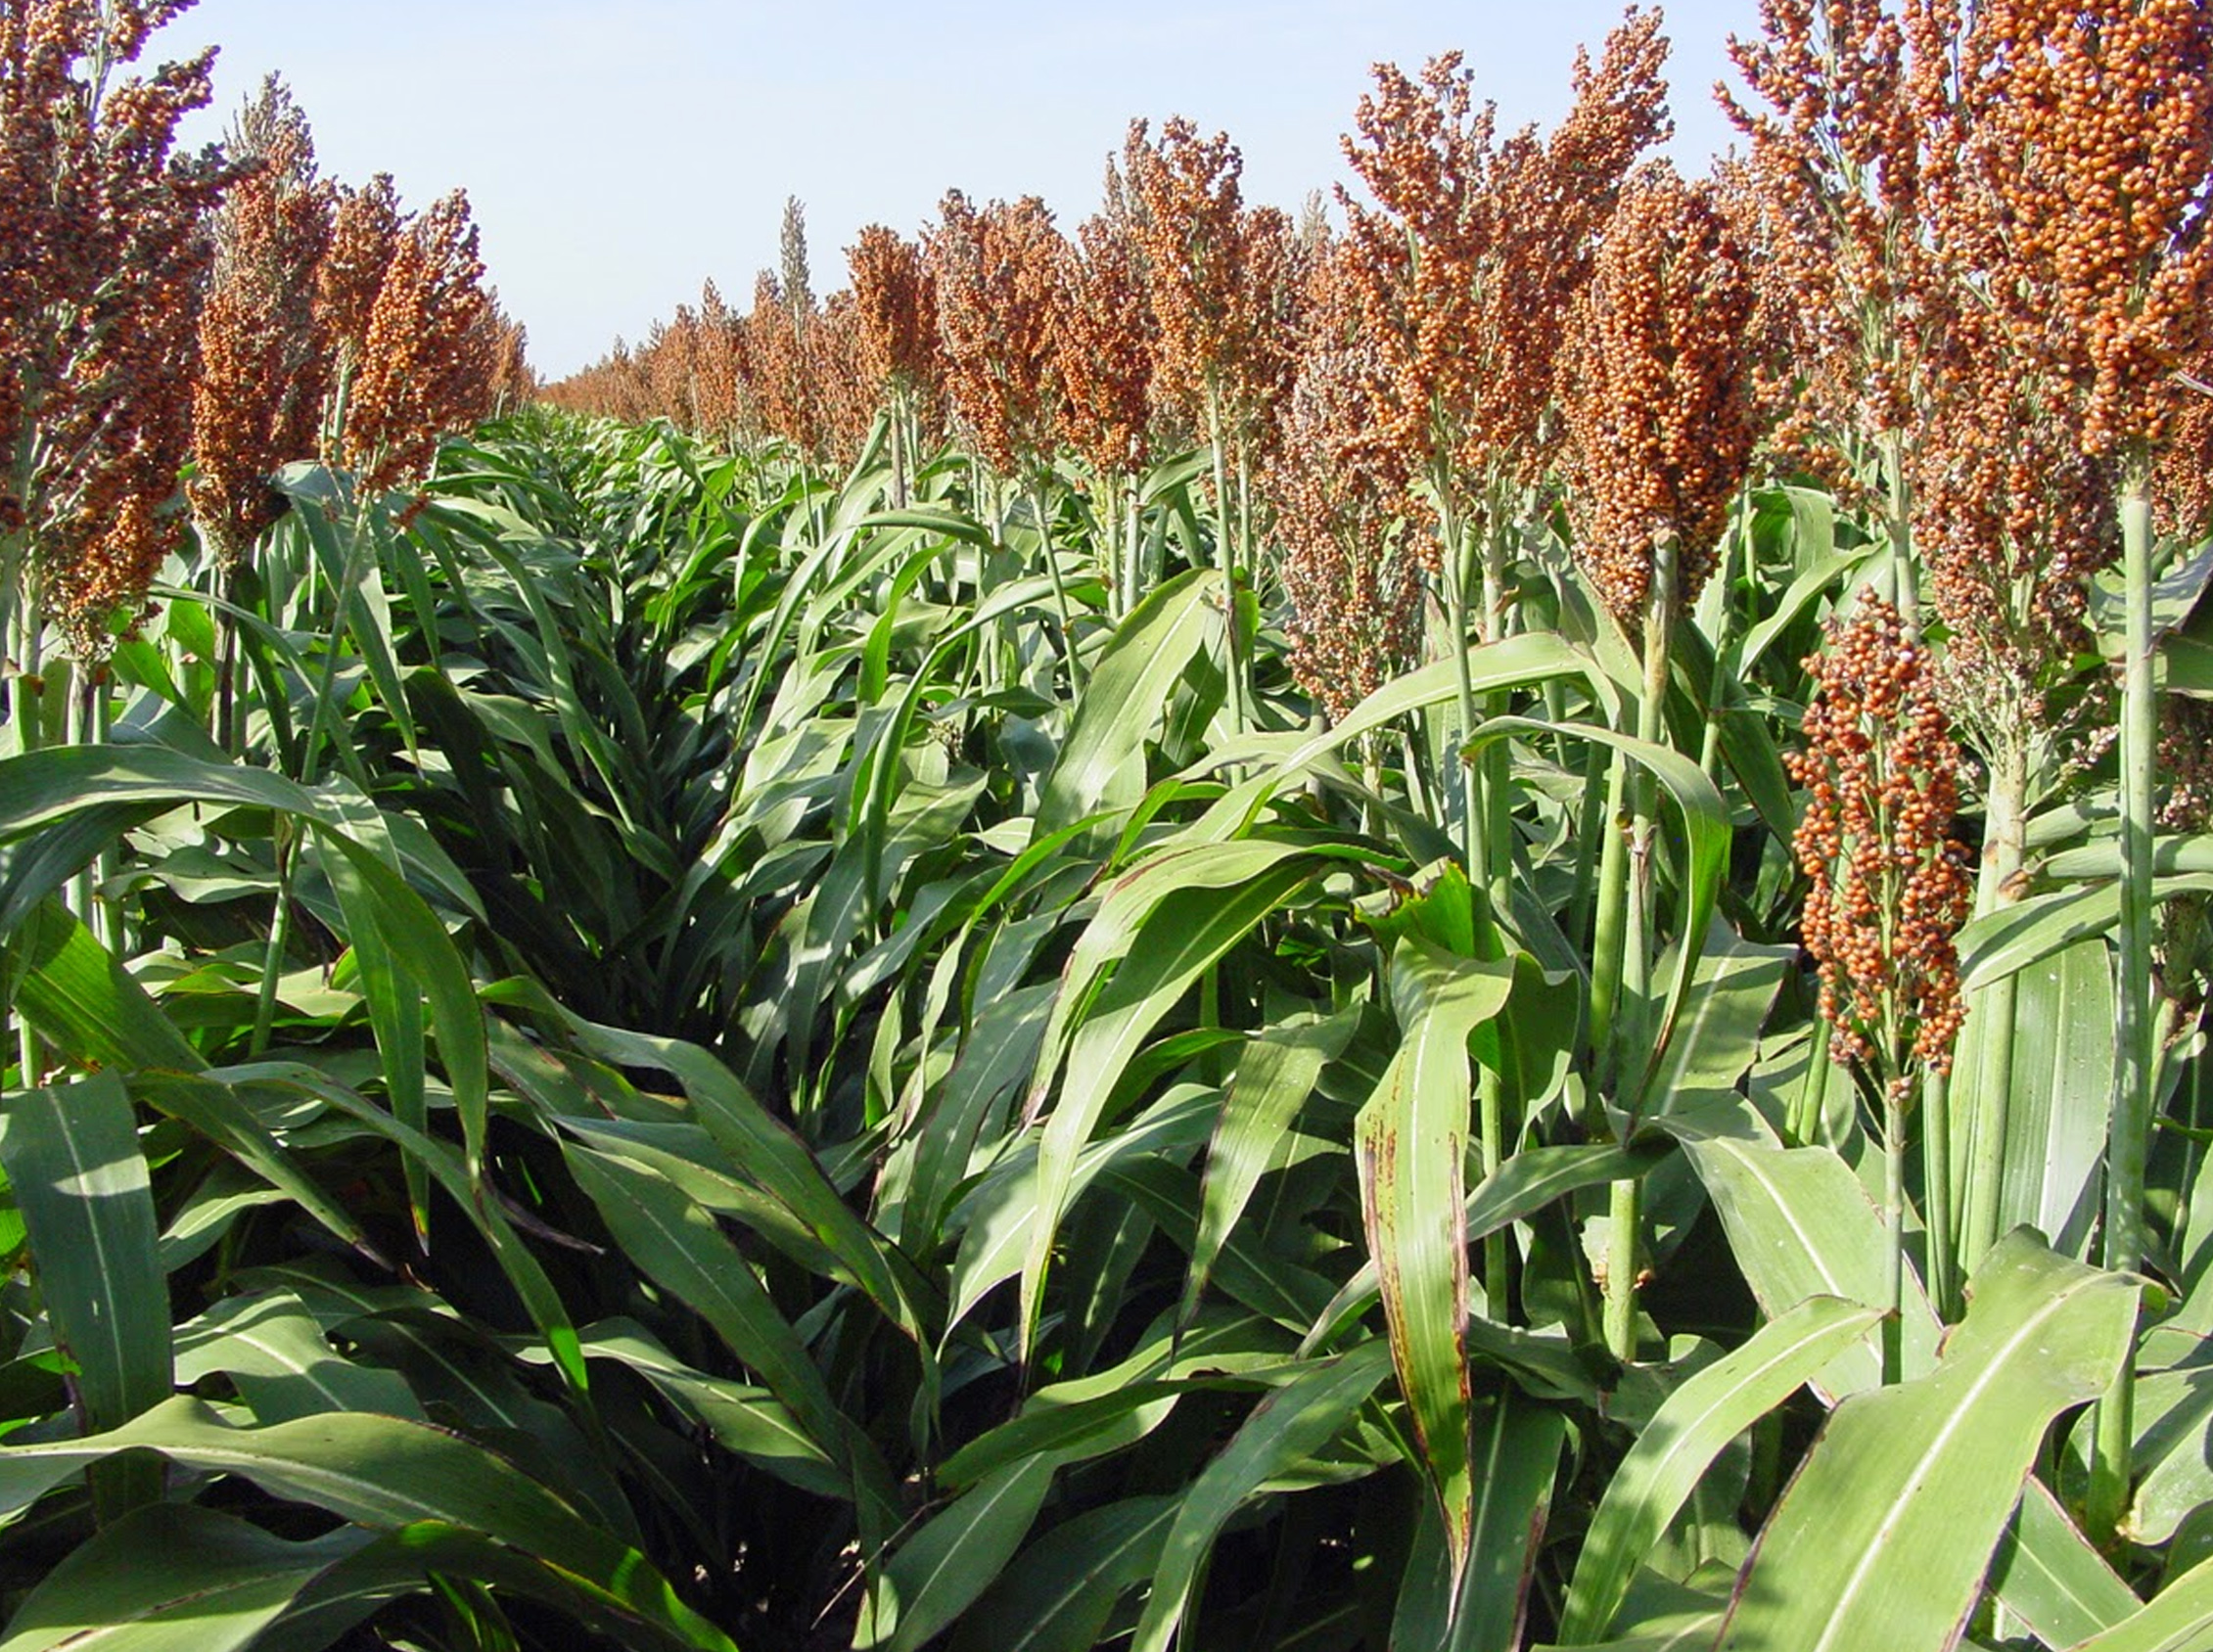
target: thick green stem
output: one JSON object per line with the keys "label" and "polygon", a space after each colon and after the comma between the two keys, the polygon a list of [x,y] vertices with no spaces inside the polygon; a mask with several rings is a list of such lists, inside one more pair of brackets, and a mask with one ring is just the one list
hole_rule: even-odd
{"label": "thick green stem", "polygon": [[1907,1197],[1905,1180],[1907,1115],[1905,1092],[1899,1084],[1886,1086],[1883,1105],[1885,1171],[1885,1218],[1888,1242],[1885,1259],[1885,1302],[1889,1312],[1883,1323],[1881,1342],[1882,1375],[1885,1385],[1902,1381],[1902,1332],[1906,1299],[1905,1276]]}
{"label": "thick green stem", "polygon": [[[2103,1260],[2109,1269],[2133,1273],[2142,1267],[2145,1249],[2144,1185],[2157,1047],[2157,1019],[2152,984],[2154,799],[2157,707],[2152,655],[2152,543],[2148,466],[2141,461],[2131,464],[2119,497],[2126,608],[2120,736],[2122,866],[2115,1085],[2107,1142]],[[2128,1499],[2133,1457],[2134,1361],[2130,1359],[2098,1408],[2095,1449],[2086,1514],[2093,1540],[2109,1541]]]}
{"label": "thick green stem", "polygon": [[1953,1205],[1951,1107],[1948,1078],[1932,1070],[1922,1075],[1922,1148],[1925,1202],[1926,1262],[1929,1293],[1941,1317],[1950,1324],[1961,1310],[1959,1274],[1956,1262],[1957,1237]]}
{"label": "thick green stem", "polygon": [[1209,393],[1208,418],[1215,490],[1218,566],[1223,577],[1223,596],[1227,624],[1227,709],[1231,736],[1241,735],[1248,726],[1246,666],[1237,587],[1238,562],[1233,525],[1234,508],[1229,486],[1226,419],[1219,395]]}
{"label": "thick green stem", "polygon": [[[1450,509],[1441,505],[1443,594],[1452,634],[1449,644],[1455,670],[1455,709],[1459,731],[1452,748],[1459,753],[1473,736],[1480,720],[1474,690],[1469,639],[1470,615],[1465,576],[1459,554],[1457,525]],[[1461,834],[1462,860],[1471,882],[1483,887],[1488,881],[1482,826],[1481,780],[1474,764],[1463,754],[1454,764],[1460,779]]]}
{"label": "thick green stem", "polygon": [[1064,581],[1053,543],[1047,512],[1046,491],[1043,480],[1039,477],[1033,480],[1031,495],[1041,554],[1051,581],[1063,653],[1067,663],[1072,687],[1080,692],[1083,685],[1083,671],[1078,657],[1072,618]]}
{"label": "thick green stem", "polygon": [[[1631,1054],[1615,1071],[1615,1099],[1624,1116],[1623,1134],[1633,1134],[1645,1099],[1643,1091],[1652,1036],[1650,967],[1657,927],[1652,858],[1657,803],[1656,786],[1648,774],[1639,770],[1631,785],[1632,814],[1618,1024]],[[1669,685],[1671,629],[1675,615],[1677,547],[1671,533],[1656,535],[1643,624],[1643,681],[1637,719],[1638,740],[1654,745],[1664,740],[1666,697]],[[1611,1188],[1605,1313],[1606,1342],[1617,1357],[1629,1361],[1637,1353],[1636,1301],[1639,1270],[1640,1182],[1634,1178],[1615,1182]]]}
{"label": "thick green stem", "polygon": [[1825,1017],[1817,1017],[1813,1030],[1808,1073],[1796,1095],[1785,1129],[1790,1146],[1813,1146],[1821,1140],[1829,1085],[1834,1079],[1836,1065],[1833,1059],[1834,1027]]}
{"label": "thick green stem", "polygon": [[[2016,979],[2009,975],[1974,995],[1969,1016],[1979,1023],[1979,1058],[1975,1066],[1967,1189],[1957,1266],[1963,1278],[1997,1240],[2003,1200],[2003,1173],[2012,1087]],[[2011,886],[2025,859],[2027,755],[2019,740],[2009,740],[1992,756],[1985,818],[1985,841],[1977,900],[1977,915],[2012,901]]]}
{"label": "thick green stem", "polygon": [[[43,663],[41,655],[42,636],[35,594],[26,592],[14,611],[11,653],[17,667],[9,685],[10,718],[19,754],[38,750],[43,743]],[[37,1085],[43,1077],[45,1056],[42,1042],[26,1020],[18,1026],[18,1050],[21,1085],[26,1088]]]}
{"label": "thick green stem", "polygon": [[1133,610],[1142,599],[1144,579],[1144,540],[1142,526],[1140,483],[1133,475],[1123,480],[1126,552],[1128,564],[1128,589],[1123,610],[1126,615]]}
{"label": "thick green stem", "polygon": [[1611,1085],[1617,1049],[1614,1032],[1620,1003],[1627,924],[1631,759],[1617,752],[1609,761],[1597,872],[1597,894],[1592,930],[1592,965],[1589,1028],[1593,1091],[1601,1094]]}

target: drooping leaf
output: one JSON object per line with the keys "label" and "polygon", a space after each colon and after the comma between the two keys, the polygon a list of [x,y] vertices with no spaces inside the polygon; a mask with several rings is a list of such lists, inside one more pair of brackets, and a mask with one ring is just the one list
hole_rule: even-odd
{"label": "drooping leaf", "polygon": [[1811,1297],[1759,1330],[1742,1346],[1692,1375],[1664,1401],[1611,1476],[1589,1528],[1559,1621],[1557,1637],[1562,1644],[1595,1643],[1605,1634],[1636,1572],[1725,1446],[1877,1324],[1880,1311],[1828,1297]]}
{"label": "drooping leaf", "polygon": [[2048,1428],[2059,1413],[2102,1394],[2129,1351],[2137,1308],[2137,1287],[2130,1279],[2058,1258],[2023,1229],[1996,1245],[1968,1283],[1968,1310],[1933,1371],[1889,1388],[1854,1396],[1839,1406],[1772,1514],[1755,1546],[1718,1646],[1732,1652],[1833,1652],[1878,1646],[1902,1652],[1942,1652],[1959,1636]]}

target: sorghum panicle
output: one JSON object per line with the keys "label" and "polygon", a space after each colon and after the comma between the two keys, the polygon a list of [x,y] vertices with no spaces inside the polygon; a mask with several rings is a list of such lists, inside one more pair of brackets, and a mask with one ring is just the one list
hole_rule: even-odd
{"label": "sorghum panicle", "polygon": [[[1268,409],[1286,385],[1290,368],[1287,340],[1298,285],[1290,220],[1274,208],[1246,209],[1241,193],[1242,155],[1223,132],[1203,140],[1190,120],[1171,116],[1153,142],[1143,121],[1133,122],[1124,150],[1128,186],[1141,207],[1132,220],[1142,252],[1155,326],[1151,391],[1157,403],[1194,430],[1249,441],[1262,431]],[[1222,432],[1209,432],[1209,417],[1221,420]]]}
{"label": "sorghum panicle", "polygon": [[2193,0],[1984,0],[1970,9],[1959,0],[1911,0],[1906,11],[1925,90],[1928,211],[1937,246],[1969,271],[2020,353],[2069,382],[2079,444],[2089,455],[2154,450],[2185,394],[2175,371],[2202,358],[2213,336],[2213,207],[2205,184],[2213,169],[2213,10]]}
{"label": "sorghum panicle", "polygon": [[153,30],[187,8],[180,1],[115,0],[99,8],[64,0],[21,0],[0,10],[0,534],[25,534],[46,609],[83,655],[105,649],[112,618],[135,609],[175,538],[176,479],[189,450],[199,319],[212,249],[204,219],[235,173],[214,151],[188,158],[173,154],[177,122],[208,101],[211,54],[97,87],[86,77],[95,58],[112,69],[133,63]]}
{"label": "sorghum panicle", "polygon": [[1417,82],[1390,64],[1375,66],[1376,94],[1361,100],[1343,151],[1376,205],[1369,206],[1339,190],[1366,305],[1383,354],[1383,394],[1373,442],[1398,448],[1401,463],[1416,475],[1455,469],[1477,478],[1537,481],[1548,459],[1546,415],[1568,301],[1587,278],[1593,242],[1636,157],[1671,131],[1660,70],[1668,51],[1657,14],[1633,11],[1608,38],[1597,69],[1579,52],[1575,72],[1576,105],[1547,142],[1531,127],[1499,141],[1492,108],[1473,104],[1470,75],[1455,52],[1430,61]]}
{"label": "sorghum panicle", "polygon": [[332,193],[318,178],[308,123],[280,81],[271,75],[233,128],[231,154],[254,168],[233,184],[214,219],[215,264],[200,326],[201,366],[193,395],[194,468],[186,490],[205,542],[220,563],[240,557],[285,507],[269,479],[282,464],[314,458],[329,371],[314,316],[315,274],[330,243]]}
{"label": "sorghum panicle", "polygon": [[859,368],[864,379],[874,387],[898,387],[924,402],[934,398],[942,376],[942,358],[937,322],[937,299],[932,275],[921,246],[879,224],[864,227],[848,254]]}
{"label": "sorghum panicle", "polygon": [[746,324],[746,354],[755,369],[761,423],[768,433],[785,440],[800,454],[811,458],[819,455],[823,439],[821,413],[807,342],[814,320],[810,299],[801,308],[776,274],[763,270],[757,277],[754,303]]}
{"label": "sorghum panicle", "polygon": [[1109,206],[1083,223],[1062,257],[1062,300],[1056,311],[1065,397],[1064,419],[1070,444],[1102,477],[1129,474],[1142,465],[1150,422],[1153,360],[1158,344],[1143,250],[1124,196],[1110,167]]}
{"label": "sorghum panicle", "polygon": [[1294,607],[1292,667],[1298,682],[1337,719],[1415,661],[1422,637],[1422,565],[1408,526],[1404,473],[1389,450],[1378,450],[1362,441],[1375,417],[1381,355],[1361,307],[1361,290],[1343,248],[1320,252],[1312,273],[1297,377],[1282,409],[1279,436],[1261,477],[1283,549],[1282,577]]}
{"label": "sorghum panicle", "polygon": [[984,461],[1005,479],[1025,478],[1049,460],[1057,446],[1061,386],[1058,313],[1065,245],[1044,203],[1035,197],[978,207],[956,190],[942,202],[939,225],[926,235],[925,244],[936,286],[949,399],[956,419]]}
{"label": "sorghum panicle", "polygon": [[1754,444],[1748,340],[1754,298],[1741,252],[1707,186],[1684,183],[1666,162],[1652,162],[1633,178],[1603,238],[1589,286],[1575,298],[1559,365],[1575,554],[1609,608],[1624,623],[1636,623],[1645,605],[1655,547],[1664,539],[1674,541],[1677,602],[1688,607],[1715,566],[1717,547]]}
{"label": "sorghum panicle", "polygon": [[345,418],[344,452],[364,490],[375,491],[427,472],[440,436],[474,423],[489,411],[489,361],[485,353],[491,301],[484,286],[478,235],[465,194],[457,190],[404,227],[372,308]]}
{"label": "sorghum panicle", "polygon": [[379,173],[360,189],[339,186],[327,252],[317,270],[315,286],[316,324],[336,377],[349,378],[359,367],[371,317],[400,239],[404,218],[392,176]]}
{"label": "sorghum panicle", "polygon": [[1805,662],[1817,684],[1803,723],[1803,748],[1786,760],[1808,799],[1792,848],[1810,886],[1804,907],[1802,940],[1819,966],[1821,1013],[1835,1027],[1834,1059],[1862,1064],[1879,1085],[1903,1095],[1911,1060],[1931,1072],[1946,1073],[1963,1014],[1956,938],[1971,907],[1966,849],[1952,838],[1960,756],[1934,690],[1928,656],[1888,603],[1865,592],[1849,622],[1831,622],[1822,652]]}

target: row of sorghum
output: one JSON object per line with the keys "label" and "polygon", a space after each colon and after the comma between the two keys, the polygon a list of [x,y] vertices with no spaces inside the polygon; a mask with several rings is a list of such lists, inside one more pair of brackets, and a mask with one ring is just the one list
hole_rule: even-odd
{"label": "row of sorghum", "polygon": [[151,30],[183,8],[175,3],[130,0],[97,8],[62,0],[14,0],[0,8],[0,611],[49,617],[81,654],[102,650],[115,615],[135,610],[173,538],[164,518],[190,444],[199,310],[213,249],[205,218],[232,172],[218,154],[176,155],[176,122],[208,100],[211,54],[141,78],[95,80],[95,62],[115,69],[135,62]]}
{"label": "row of sorghum", "polygon": [[207,101],[211,54],[141,78],[110,78],[190,2],[134,0],[97,7],[58,0],[12,0],[0,8],[0,606],[22,623],[55,622],[76,654],[96,657],[139,606],[160,563],[178,543],[180,489],[212,558],[233,562],[282,509],[268,479],[285,462],[327,456],[354,467],[364,486],[383,486],[422,468],[438,436],[530,392],[521,334],[485,293],[466,202],[457,195],[417,219],[403,217],[387,179],[350,193],[319,179],[305,118],[273,79],[239,116],[226,146],[190,158],[173,153],[177,121]]}

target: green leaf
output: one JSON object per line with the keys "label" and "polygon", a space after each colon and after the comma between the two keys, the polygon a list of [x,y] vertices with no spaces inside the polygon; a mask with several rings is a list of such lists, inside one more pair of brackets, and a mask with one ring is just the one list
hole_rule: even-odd
{"label": "green leaf", "polygon": [[1194,653],[1212,646],[1224,625],[1220,606],[1221,574],[1213,570],[1190,570],[1150,592],[1119,625],[1079,703],[1070,734],[1045,781],[1035,821],[1034,834],[1040,838],[1098,811],[1122,784],[1143,789],[1143,746]]}
{"label": "green leaf", "polygon": [[1994,1558],[1989,1585],[2000,1602],[2050,1646],[2067,1646],[2124,1622],[2141,1608],[2136,1595],[2096,1549],[2041,1481],[2032,1477]]}
{"label": "green leaf", "polygon": [[1655,1046],[1632,1093],[1649,1099],[1651,1078],[1668,1056],[1698,969],[1708,932],[1717,912],[1732,836],[1728,808],[1718,790],[1697,764],[1673,750],[1591,724],[1547,722],[1513,716],[1488,719],[1466,744],[1467,755],[1517,734],[1554,738],[1564,736],[1602,744],[1650,771],[1676,803],[1684,827],[1685,877],[1673,977],[1656,1023]]}
{"label": "green leaf", "polygon": [[846,1453],[842,1418],[819,1370],[752,1269],[707,1211],[663,1176],[628,1160],[567,1143],[564,1154],[579,1187],[596,1206],[612,1236],[636,1268],[697,1312],[797,1416],[819,1446],[842,1461]]}
{"label": "green leaf", "polygon": [[331,1414],[253,1430],[228,1426],[206,1402],[179,1396],[116,1430],[72,1442],[0,1446],[0,1510],[19,1511],[66,1477],[121,1450],[149,1449],[189,1470],[241,1476],[274,1496],[316,1506],[356,1524],[386,1530],[428,1520],[471,1529],[517,1552],[626,1620],[655,1629],[680,1644],[735,1650],[677,1599],[666,1581],[638,1551],[608,1536],[560,1497],[500,1458],[451,1434],[400,1419],[356,1413]]}
{"label": "green leaf", "polygon": [[1407,1569],[1391,1633],[1394,1648],[1435,1648],[1437,1652],[1477,1652],[1522,1644],[1528,1600],[1567,1430],[1566,1415],[1508,1388],[1476,1401],[1471,1418],[1472,1457],[1477,1497],[1471,1529],[1470,1556],[1464,1570],[1455,1570],[1442,1525],[1426,1520]]}
{"label": "green leaf", "polygon": [[406,1380],[393,1371],[354,1363],[334,1352],[314,1317],[294,1292],[275,1290],[225,1299],[176,1331],[176,1384],[187,1388],[213,1371],[231,1375],[245,1403],[262,1423],[282,1422],[333,1411],[366,1411],[429,1421]]}
{"label": "green leaf", "polygon": [[75,1384],[91,1430],[113,1429],[168,1398],[173,1390],[167,1285],[158,1255],[159,1226],[146,1157],[140,1146],[134,1110],[120,1078],[106,1072],[66,1086],[10,1092],[0,1106],[0,1162],[28,1227],[30,1247],[56,1339],[76,1366]]}
{"label": "green leaf", "polygon": [[1993,1249],[1968,1284],[1969,1308],[1934,1371],[1891,1388],[1853,1396],[1835,1411],[1763,1530],[1738,1589],[1719,1648],[1833,1652],[1878,1646],[1889,1652],[1941,1652],[1955,1643],[1973,1608],[1991,1557],[2051,1425],[2061,1412],[2104,1393],[2129,1351],[2139,1300],[2135,1281],[2058,1258],[2025,1230],[2014,1230]]}
{"label": "green leaf", "polygon": [[1036,1455],[1015,1461],[989,1475],[923,1526],[894,1556],[888,1567],[889,1591],[898,1604],[896,1622],[887,1635],[857,1639],[857,1646],[885,1645],[892,1652],[913,1652],[952,1623],[998,1579],[1033,1525],[1059,1463],[1051,1455]]}
{"label": "green leaf", "polygon": [[57,900],[48,900],[14,939],[9,951],[16,978],[15,1000],[19,1012],[67,1059],[78,1065],[131,1072],[150,1068],[192,1073],[206,1064],[129,972]]}
{"label": "green leaf", "polygon": [[1238,1061],[1210,1148],[1203,1188],[1202,1216],[1185,1283],[1182,1317],[1186,1324],[1195,1313],[1215,1262],[1262,1178],[1291,1136],[1291,1126],[1310,1097],[1327,1062],[1339,1056],[1353,1032],[1354,1016],[1345,1013],[1325,1020],[1272,1026],[1248,1044]]}
{"label": "green leaf", "polygon": [[1315,862],[1292,844],[1240,842],[1188,846],[1158,855],[1114,885],[1071,956],[1031,1101],[1035,1112],[1065,1055],[1065,1079],[1040,1140],[1037,1159],[1037,1214],[1023,1265],[1020,1317],[1025,1353],[1037,1326],[1047,1262],[1069,1196],[1078,1155],[1092,1134],[1123,1073],[1152,1030],[1199,977],[1308,880]]}
{"label": "green leaf", "polygon": [[956,1630],[956,1652],[1093,1652],[1122,1594],[1153,1575],[1172,1522],[1181,1503],[1177,1496],[1160,1495],[1126,1499],[1073,1518],[1031,1545]]}
{"label": "green leaf", "polygon": [[1131,1642],[1131,1652],[1167,1652],[1191,1603],[1192,1586],[1221,1531],[1237,1509],[1268,1481],[1314,1454],[1347,1424],[1372,1393],[1390,1364],[1386,1345],[1373,1341],[1312,1370],[1261,1401],[1229,1444],[1192,1485],[1178,1508],[1153,1575],[1151,1591]]}
{"label": "green leaf", "polygon": [[1609,1479],[1585,1539],[1560,1619],[1556,1637],[1563,1645],[1595,1642],[1606,1633],[1636,1573],[1726,1446],[1880,1322],[1880,1311],[1828,1297],[1813,1297],[1765,1326],[1741,1347],[1692,1375],[1664,1401]]}
{"label": "green leaf", "polygon": [[1467,1561],[1477,1494],[1469,1433],[1470,1383],[1464,1339],[1470,1285],[1463,1186],[1472,1080],[1467,1041],[1477,1027],[1504,1009],[1515,977],[1511,962],[1476,963],[1407,936],[1391,953],[1391,986],[1401,1013],[1402,1042],[1356,1124],[1363,1218],[1386,1315],[1393,1360],[1445,1525],[1454,1589]]}
{"label": "green leaf", "polygon": [[112,1652],[233,1652],[250,1646],[319,1578],[373,1539],[368,1533],[347,1528],[308,1542],[288,1542],[231,1516],[192,1505],[156,1504],[134,1511],[67,1554],[23,1600],[0,1641],[0,1652],[48,1652],[66,1646]]}
{"label": "green leaf", "polygon": [[[1962,985],[1970,991],[1982,988],[2085,939],[2112,934],[2119,922],[2120,887],[2116,881],[2038,895],[1971,920],[1958,936]],[[2213,894],[2213,873],[2186,872],[2155,879],[2155,895],[2161,901],[2185,895]]]}
{"label": "green leaf", "polygon": [[[1764,1312],[1774,1321],[1812,1297],[1835,1297],[1867,1308],[1890,1301],[1884,1269],[1888,1242],[1880,1216],[1851,1169],[1829,1148],[1785,1149],[1730,1138],[1686,1141],[1686,1150],[1725,1225],[1734,1257]],[[1847,1347],[1810,1380],[1828,1399],[1880,1385],[1881,1354],[1871,1338]],[[1909,1271],[1902,1342],[1904,1373],[1913,1377],[1934,1364],[1940,1326],[1917,1282]]]}
{"label": "green leaf", "polygon": [[[1509,1223],[1523,1220],[1571,1193],[1646,1173],[1670,1149],[1663,1141],[1640,1141],[1626,1148],[1608,1144],[1574,1145],[1529,1148],[1509,1158],[1468,1196],[1464,1239],[1472,1245]],[[1372,1258],[1358,1269],[1308,1332],[1301,1353],[1309,1353],[1334,1335],[1378,1295],[1378,1274]]]}
{"label": "green leaf", "polygon": [[2153,1600],[2114,1626],[2076,1643],[2070,1652],[2201,1652],[2213,1638],[2213,1560],[2203,1561],[2162,1588]]}

